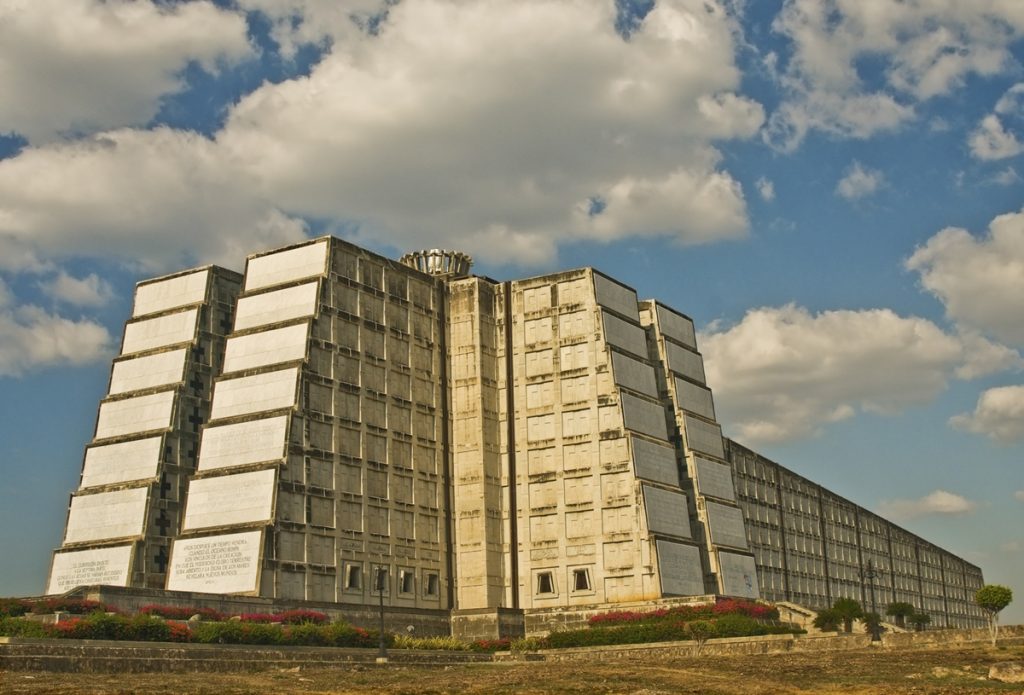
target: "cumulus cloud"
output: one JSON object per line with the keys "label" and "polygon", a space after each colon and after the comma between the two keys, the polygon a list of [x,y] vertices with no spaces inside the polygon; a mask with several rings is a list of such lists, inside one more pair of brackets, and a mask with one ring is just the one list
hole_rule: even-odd
{"label": "cumulus cloud", "polygon": [[111,346],[111,336],[102,325],[87,319],[74,320],[50,313],[39,307],[30,304],[14,308],[0,308],[0,376],[18,376],[34,369],[61,364],[81,365],[108,358]]}
{"label": "cumulus cloud", "polygon": [[62,303],[83,307],[100,307],[106,305],[114,296],[113,291],[109,283],[94,273],[82,278],[75,278],[62,270],[58,272],[57,276],[40,285],[45,294]]}
{"label": "cumulus cloud", "polygon": [[947,316],[959,324],[992,336],[1005,343],[1016,346],[1024,345],[1024,253],[1024,211],[997,216],[991,223],[987,235],[978,238],[961,228],[949,228],[942,230],[917,249],[906,262],[906,267],[919,273],[921,285],[944,304]]}
{"label": "cumulus cloud", "polygon": [[[1010,48],[1024,33],[1024,14],[1017,3],[1001,2],[954,3],[950,2],[910,3],[892,0],[868,3],[839,0],[788,0],[773,24],[773,29],[791,42],[792,54],[779,76],[788,96],[784,104],[773,115],[765,134],[769,142],[784,149],[794,149],[811,129],[842,137],[865,138],[879,132],[894,130],[916,117],[915,105],[959,88],[970,75],[991,76],[1005,71],[1015,64]],[[880,79],[866,74],[862,66],[866,59],[882,67]]]}
{"label": "cumulus cloud", "polygon": [[876,192],[884,182],[884,175],[879,171],[865,167],[855,160],[852,165],[848,167],[843,176],[836,186],[836,193],[847,200],[854,200],[869,196]]}
{"label": "cumulus cloud", "polygon": [[766,177],[762,177],[757,180],[756,185],[759,194],[764,201],[769,202],[773,201],[775,197],[774,185],[772,181],[765,178]]}
{"label": "cumulus cloud", "polygon": [[[720,6],[696,0],[660,1],[626,42],[616,33],[614,4],[496,0],[485,3],[424,0],[392,6],[373,31],[357,31],[336,42],[308,77],[263,85],[231,108],[224,129],[211,139],[184,132],[114,130],[86,140],[29,148],[0,164],[0,257],[16,254],[137,256],[149,265],[170,267],[194,260],[240,261],[243,251],[293,240],[304,233],[303,218],[332,221],[355,241],[406,249],[432,244],[458,247],[486,260],[527,264],[551,261],[560,243],[585,239],[612,240],[632,235],[664,235],[682,243],[702,243],[743,235],[749,226],[742,187],[721,165],[716,140],[753,137],[764,119],[762,106],[738,94],[740,74],[735,64],[734,20]],[[310,1],[287,5],[307,14],[293,21],[298,28],[330,11],[328,4]]]}
{"label": "cumulus cloud", "polygon": [[1024,439],[1024,386],[1006,386],[987,389],[980,395],[973,413],[964,413],[952,417],[949,422],[954,427],[964,431],[985,435],[994,440],[1004,444],[1010,444]]}
{"label": "cumulus cloud", "polygon": [[938,489],[918,499],[903,499],[885,500],[879,503],[879,511],[883,516],[899,520],[905,520],[928,515],[959,515],[973,512],[977,507],[977,503],[957,494]]}
{"label": "cumulus cloud", "polygon": [[305,235],[305,223],[289,218],[260,197],[254,178],[238,179],[231,160],[214,143],[196,134],[162,128],[151,131],[121,130],[74,142],[59,142],[25,150],[15,158],[0,161],[0,257],[14,257],[28,253],[57,259],[75,255],[120,259],[153,270],[187,266],[199,260],[216,261],[238,268],[246,253],[256,248],[301,240]]}
{"label": "cumulus cloud", "polygon": [[161,96],[183,89],[182,72],[191,61],[213,72],[221,62],[237,61],[254,55],[247,39],[245,18],[241,14],[215,7],[211,2],[166,3],[149,0],[17,0],[0,3],[0,91],[0,133],[13,131],[34,142],[49,139],[68,132],[93,132],[115,127],[147,123],[157,112]]}
{"label": "cumulus cloud", "polygon": [[852,417],[859,411],[887,414],[900,412],[908,407],[929,402],[945,388],[951,375],[959,369],[972,376],[1004,368],[1008,359],[1019,363],[1020,356],[1013,352],[1009,358],[1000,350],[974,352],[968,347],[977,343],[945,332],[928,320],[915,317],[902,317],[887,309],[855,311],[843,310],[813,314],[801,307],[789,305],[777,308],[768,307],[748,311],[740,323],[724,329],[714,328],[701,336],[700,343],[704,356],[708,382],[714,391],[721,419],[732,424],[739,440],[754,443],[789,441],[815,435],[826,425]]}
{"label": "cumulus cloud", "polygon": [[998,160],[1015,156],[1024,151],[1024,147],[1012,132],[1007,131],[996,114],[990,114],[983,118],[980,124],[970,135],[968,141],[972,155],[977,159],[986,160]]}

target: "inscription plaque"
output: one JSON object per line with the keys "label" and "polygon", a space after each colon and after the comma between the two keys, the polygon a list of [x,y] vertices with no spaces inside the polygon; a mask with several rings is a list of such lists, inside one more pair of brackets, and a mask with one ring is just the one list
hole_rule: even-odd
{"label": "inscription plaque", "polygon": [[167,589],[171,590],[216,593],[235,593],[252,592],[257,589],[259,559],[262,542],[262,530],[240,533],[174,541]]}
{"label": "inscription plaque", "polygon": [[126,586],[132,561],[132,546],[128,545],[87,550],[55,553],[53,560],[46,594],[61,594],[80,586],[97,585]]}
{"label": "inscription plaque", "polygon": [[699,551],[697,547],[659,539],[656,544],[662,593],[668,595],[701,595],[705,593],[702,568]]}

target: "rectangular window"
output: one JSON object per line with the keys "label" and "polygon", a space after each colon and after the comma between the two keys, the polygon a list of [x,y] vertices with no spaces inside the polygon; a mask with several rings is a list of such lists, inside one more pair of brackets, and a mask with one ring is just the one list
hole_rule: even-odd
{"label": "rectangular window", "polygon": [[573,570],[573,592],[585,592],[591,590],[591,584],[588,570],[584,568]]}
{"label": "rectangular window", "polygon": [[435,573],[428,573],[425,578],[424,596],[438,596],[439,592],[439,576]]}
{"label": "rectangular window", "polygon": [[345,581],[345,590],[362,590],[362,569],[361,565],[351,564],[346,566]]}
{"label": "rectangular window", "polygon": [[556,593],[555,592],[553,577],[552,572],[540,572],[537,576],[537,594],[543,595],[548,594],[548,595]]}
{"label": "rectangular window", "polygon": [[415,582],[414,579],[415,575],[413,570],[409,569],[401,569],[399,576],[399,592],[403,594],[413,594]]}
{"label": "rectangular window", "polygon": [[378,594],[382,592],[386,595],[389,594],[389,580],[387,567],[381,566],[377,566],[373,568],[373,592]]}

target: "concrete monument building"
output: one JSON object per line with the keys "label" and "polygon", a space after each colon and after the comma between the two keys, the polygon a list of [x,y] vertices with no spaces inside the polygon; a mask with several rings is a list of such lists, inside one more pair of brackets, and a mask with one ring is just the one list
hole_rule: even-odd
{"label": "concrete monument building", "polygon": [[528,631],[551,615],[718,595],[794,602],[815,610],[847,595],[879,610],[896,599],[930,612],[934,625],[973,626],[984,622],[970,598],[983,581],[980,569],[722,436],[690,318],[656,301],[639,300],[634,290],[590,268],[507,282],[470,275],[470,258],[456,252],[424,251],[392,261],[335,238],[323,238],[248,257],[244,277],[213,266],[140,283],[121,355],[114,362],[109,396],[101,403],[95,439],[86,449],[81,486],[71,499],[64,542],[54,555],[47,592],[98,584],[363,606],[376,603],[380,578],[391,608],[445,612],[457,632],[470,622],[491,624],[496,635]]}

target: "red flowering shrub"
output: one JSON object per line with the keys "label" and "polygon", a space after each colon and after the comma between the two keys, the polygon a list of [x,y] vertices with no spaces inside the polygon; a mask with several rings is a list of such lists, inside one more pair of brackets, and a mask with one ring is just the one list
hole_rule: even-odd
{"label": "red flowering shrub", "polygon": [[751,601],[739,599],[722,599],[715,604],[712,610],[715,615],[739,614],[760,620],[777,620],[779,616],[777,609],[767,605]]}
{"label": "red flowering shrub", "polygon": [[174,642],[183,643],[192,642],[192,634],[190,629],[187,625],[180,623],[168,623],[169,632],[167,641]]}
{"label": "red flowering shrub", "polygon": [[511,640],[507,638],[490,640],[475,640],[470,646],[471,651],[480,652],[486,652],[507,651],[511,649]]}
{"label": "red flowering shrub", "polygon": [[108,612],[112,612],[112,609],[97,601],[78,599],[51,598],[33,602],[31,611],[36,614],[42,614],[53,613],[59,611],[67,612],[72,614],[83,615],[97,611]]}
{"label": "red flowering shrub", "polygon": [[272,623],[279,622],[274,614],[264,613],[243,613],[238,616],[239,620],[246,623]]}

